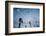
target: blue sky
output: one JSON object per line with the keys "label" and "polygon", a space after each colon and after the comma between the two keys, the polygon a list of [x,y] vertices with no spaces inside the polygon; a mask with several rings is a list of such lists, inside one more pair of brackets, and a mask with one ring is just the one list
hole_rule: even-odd
{"label": "blue sky", "polygon": [[38,20],[39,22],[39,16],[40,12],[39,11],[41,10],[34,8],[14,8],[13,11],[13,17],[15,22],[18,22],[19,18],[22,18],[24,22],[26,22],[31,21],[33,25],[33,21],[34,21]]}

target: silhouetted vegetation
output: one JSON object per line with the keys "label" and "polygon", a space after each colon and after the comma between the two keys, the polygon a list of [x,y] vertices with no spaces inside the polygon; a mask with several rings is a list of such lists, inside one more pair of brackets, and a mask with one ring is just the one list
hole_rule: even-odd
{"label": "silhouetted vegetation", "polygon": [[22,22],[23,24],[23,22],[22,18],[19,18],[19,29],[21,24]]}

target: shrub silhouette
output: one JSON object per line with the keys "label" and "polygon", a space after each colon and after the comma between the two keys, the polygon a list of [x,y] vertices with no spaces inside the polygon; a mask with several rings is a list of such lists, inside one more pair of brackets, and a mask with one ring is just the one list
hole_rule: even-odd
{"label": "shrub silhouette", "polygon": [[19,29],[21,24],[22,22],[23,24],[23,22],[22,18],[19,18]]}

